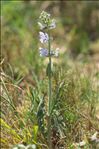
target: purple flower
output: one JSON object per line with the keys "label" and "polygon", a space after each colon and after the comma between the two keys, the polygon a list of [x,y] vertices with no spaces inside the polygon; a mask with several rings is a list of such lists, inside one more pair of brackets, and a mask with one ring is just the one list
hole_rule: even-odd
{"label": "purple flower", "polygon": [[40,47],[39,50],[41,58],[42,57],[47,57],[48,55],[48,50]]}
{"label": "purple flower", "polygon": [[49,39],[49,37],[47,33],[39,32],[40,42],[43,43],[47,43]]}
{"label": "purple flower", "polygon": [[[48,57],[49,55],[49,51],[47,49],[39,47],[41,48],[39,48],[40,56],[43,57]],[[57,57],[58,57],[59,53],[59,49],[57,48],[55,51],[51,50],[50,52],[50,56]]]}

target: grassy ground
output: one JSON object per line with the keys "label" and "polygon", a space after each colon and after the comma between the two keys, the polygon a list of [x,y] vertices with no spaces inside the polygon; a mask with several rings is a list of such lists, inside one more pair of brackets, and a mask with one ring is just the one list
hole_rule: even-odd
{"label": "grassy ground", "polygon": [[[90,64],[80,64],[72,64],[72,67],[68,65],[66,66],[58,64],[55,68],[53,75],[53,96],[55,103],[55,107],[53,113],[52,127],[52,131],[53,135],[52,140],[54,146],[62,146],[65,148],[73,148],[73,143],[82,142],[80,141],[85,140],[88,144],[88,148],[93,148],[90,142],[89,144],[89,139],[95,132],[99,131],[98,123],[99,121],[99,101],[98,103],[99,97],[99,92],[98,94],[99,86],[99,78],[97,70],[98,70],[96,66],[92,64],[90,69]],[[13,145],[21,143],[24,144],[36,144],[38,148],[43,148],[41,144],[47,145],[46,138],[46,127],[47,119],[46,115],[47,97],[47,77],[43,75],[39,79],[33,71],[26,76],[19,75],[11,69],[12,76],[7,74],[6,71],[2,70],[1,75],[2,76],[1,81],[2,86],[1,87],[2,96],[1,109],[1,124],[2,148],[9,148]],[[43,104],[40,103],[43,102]]]}

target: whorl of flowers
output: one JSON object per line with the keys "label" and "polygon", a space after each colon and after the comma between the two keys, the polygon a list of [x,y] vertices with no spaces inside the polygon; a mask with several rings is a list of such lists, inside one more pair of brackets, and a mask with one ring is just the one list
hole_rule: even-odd
{"label": "whorl of flowers", "polygon": [[[39,47],[41,48],[39,48],[40,56],[43,57],[49,57],[49,53],[47,49]],[[50,56],[53,57],[51,56],[55,57],[58,57],[59,53],[59,49],[57,47],[55,51],[53,50],[50,51]]]}
{"label": "whorl of flowers", "polygon": [[[40,15],[38,24],[40,28],[40,30],[43,30],[39,32],[39,38],[41,43],[44,44],[48,43],[50,39],[51,40],[52,39],[51,36],[50,38],[48,33],[45,32],[49,32],[49,30],[53,29],[57,26],[56,25],[55,19],[51,19],[51,18],[50,14],[44,11],[42,11]],[[50,50],[50,53],[48,49],[44,48],[39,47],[41,48],[39,48],[40,56],[45,57],[47,57],[52,56],[50,57],[54,56],[52,57],[58,57],[59,53],[58,47],[56,50]]]}

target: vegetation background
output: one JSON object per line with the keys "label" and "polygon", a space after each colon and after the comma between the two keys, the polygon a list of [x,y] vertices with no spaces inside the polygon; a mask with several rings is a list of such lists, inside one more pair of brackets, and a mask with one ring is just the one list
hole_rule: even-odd
{"label": "vegetation background", "polygon": [[[46,120],[47,86],[46,67],[47,59],[41,58],[39,55],[39,40],[38,36],[39,32],[39,28],[37,24],[40,13],[44,10],[50,13],[52,17],[56,19],[57,23],[56,29],[52,31],[53,39],[54,37],[53,46],[55,48],[59,47],[60,54],[58,59],[53,59],[54,70],[53,68],[53,96],[56,106],[53,113],[53,123],[52,127],[53,137],[52,135],[53,148],[60,148],[62,147],[68,149],[76,148],[77,143],[84,141],[88,143],[84,146],[86,149],[91,148],[98,148],[96,143],[90,143],[89,139],[95,132],[99,131],[98,122],[99,124],[99,1],[68,1],[59,0],[57,1],[41,1],[25,0],[21,1],[15,0],[2,0],[1,3],[1,71],[1,147],[5,149],[11,148],[13,145],[20,144],[28,145],[31,144],[35,144],[37,148],[47,148],[46,134],[42,133],[46,130],[47,121]],[[44,96],[44,102],[42,106],[41,102]]]}

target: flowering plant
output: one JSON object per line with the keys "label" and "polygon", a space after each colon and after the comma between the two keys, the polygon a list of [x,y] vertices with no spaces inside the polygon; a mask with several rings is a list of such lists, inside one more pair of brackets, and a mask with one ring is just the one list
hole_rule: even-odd
{"label": "flowering plant", "polygon": [[[44,57],[48,57],[49,59],[49,61],[47,69],[48,73],[47,72],[48,76],[48,123],[47,121],[48,125],[48,135],[49,149],[52,149],[51,136],[51,127],[52,111],[52,102],[53,104],[52,97],[52,72],[51,68],[52,62],[52,57],[58,57],[59,53],[58,47],[56,50],[52,50],[51,47],[51,42],[52,38],[50,34],[50,30],[55,28],[56,27],[56,23],[54,19],[51,19],[51,18],[50,14],[44,11],[42,11],[41,15],[40,15],[38,24],[40,28],[41,31],[39,33],[40,42],[43,44],[45,44],[44,46],[44,48],[42,47],[39,48],[40,56]],[[46,48],[45,47],[45,45],[48,46],[48,49]]]}

